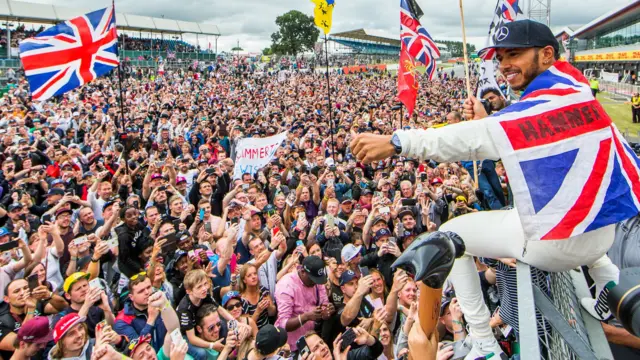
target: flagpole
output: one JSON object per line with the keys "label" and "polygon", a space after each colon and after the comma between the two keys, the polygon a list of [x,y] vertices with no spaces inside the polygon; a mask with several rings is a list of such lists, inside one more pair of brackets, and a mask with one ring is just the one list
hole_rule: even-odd
{"label": "flagpole", "polygon": [[329,74],[328,51],[328,41],[326,32],[324,36],[325,46],[325,50],[326,72],[327,90],[328,106],[330,131],[330,135],[332,152],[332,157],[335,164],[335,150],[333,134],[332,106],[330,96],[330,83]]}
{"label": "flagpole", "polygon": [[[465,71],[466,88],[467,92],[467,97],[472,96],[471,92],[470,77],[468,59],[467,45],[465,24],[464,17],[463,0],[459,0],[459,4],[461,19],[462,28],[463,44],[464,67]],[[476,161],[474,159],[473,163],[473,167],[475,184],[475,189],[478,189],[478,185],[479,181],[478,176],[478,166]]]}
{"label": "flagpole", "polygon": [[400,107],[400,129],[398,130],[403,130],[403,106],[405,105],[401,104]]}

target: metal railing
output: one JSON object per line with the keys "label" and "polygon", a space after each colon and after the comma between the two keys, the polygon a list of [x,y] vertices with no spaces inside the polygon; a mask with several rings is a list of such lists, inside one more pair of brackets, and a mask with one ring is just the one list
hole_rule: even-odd
{"label": "metal railing", "polygon": [[626,100],[630,100],[633,93],[640,92],[640,86],[626,83],[618,83],[602,80],[600,80],[599,85],[600,91],[607,92],[621,99]]}
{"label": "metal railing", "polygon": [[[583,272],[579,269],[561,273],[550,273],[548,277],[550,293],[546,294],[531,281],[531,270],[528,264],[517,262],[517,278],[519,311],[520,359],[525,360],[571,360],[575,359],[596,360],[614,359],[600,323],[583,310],[580,304],[580,298],[590,296]],[[536,309],[543,315],[541,320],[537,320],[535,314]]]}
{"label": "metal railing", "polygon": [[169,53],[174,54],[175,59],[189,60],[208,61],[214,61],[216,58],[216,54],[211,53],[195,52],[176,52],[168,51],[141,51],[125,50],[120,52],[120,58],[128,58],[131,60],[135,60],[142,56],[142,57],[154,59],[161,57],[164,59],[167,59]]}

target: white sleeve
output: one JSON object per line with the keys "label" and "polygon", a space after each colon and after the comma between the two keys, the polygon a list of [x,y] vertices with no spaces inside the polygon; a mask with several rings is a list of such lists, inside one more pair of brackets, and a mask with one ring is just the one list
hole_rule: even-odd
{"label": "white sleeve", "polygon": [[467,121],[435,129],[396,131],[401,143],[402,151],[402,156],[424,160],[431,159],[440,162],[447,162],[481,160],[487,159],[498,160],[500,156],[488,129],[488,123],[491,119],[485,120]]}

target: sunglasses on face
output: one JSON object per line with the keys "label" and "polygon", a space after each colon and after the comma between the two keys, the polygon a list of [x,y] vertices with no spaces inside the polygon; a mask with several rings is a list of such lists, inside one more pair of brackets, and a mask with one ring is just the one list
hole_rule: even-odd
{"label": "sunglasses on face", "polygon": [[226,310],[230,311],[236,308],[241,308],[242,306],[240,302],[236,302],[236,303],[225,306]]}
{"label": "sunglasses on face", "polygon": [[217,327],[220,328],[221,326],[221,322],[219,321],[213,324],[208,327],[208,331],[211,332]]}

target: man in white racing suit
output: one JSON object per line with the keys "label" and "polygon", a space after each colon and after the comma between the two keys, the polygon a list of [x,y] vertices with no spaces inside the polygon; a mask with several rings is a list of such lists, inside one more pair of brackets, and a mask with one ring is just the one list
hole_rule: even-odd
{"label": "man in white racing suit", "polygon": [[[495,258],[514,258],[546,271],[565,271],[588,264],[590,274],[596,284],[598,299],[583,299],[582,304],[596,318],[601,319],[611,316],[606,301],[607,289],[618,282],[619,271],[606,255],[614,239],[614,222],[593,229],[577,231],[564,237],[556,237],[551,240],[530,236],[532,229],[540,229],[516,194],[516,209],[476,212],[451,219],[440,227],[440,231],[449,231],[459,234],[466,246],[466,254],[456,261],[450,275],[473,340],[473,349],[466,359],[472,359],[492,353],[504,356],[489,326],[490,314],[483,300],[478,273],[472,256]],[[471,96],[465,103],[465,116],[469,121],[436,129],[397,131],[391,136],[368,134],[360,134],[351,142],[351,150],[358,160],[367,163],[395,155],[446,162],[465,161],[486,159],[503,160],[508,174],[515,174],[515,167],[508,160],[514,150],[504,146],[503,139],[496,136],[495,127],[500,125],[494,116],[483,120],[487,115],[480,101]],[[564,70],[582,80],[582,75],[567,63],[558,61],[558,43],[550,29],[542,24],[527,20],[521,20],[504,25],[503,36],[496,39],[495,48],[501,71],[514,90],[525,90],[541,74],[536,84],[536,90],[547,91],[558,88],[549,74],[557,74]],[[607,116],[594,111],[596,121],[609,121],[600,132],[619,142],[623,140]],[[589,84],[569,83],[566,91],[580,93],[574,96],[583,96]],[[513,118],[522,114],[512,105],[495,115],[510,114]],[[628,180],[630,189],[639,184],[637,180]],[[510,176],[511,182],[519,178]]]}

